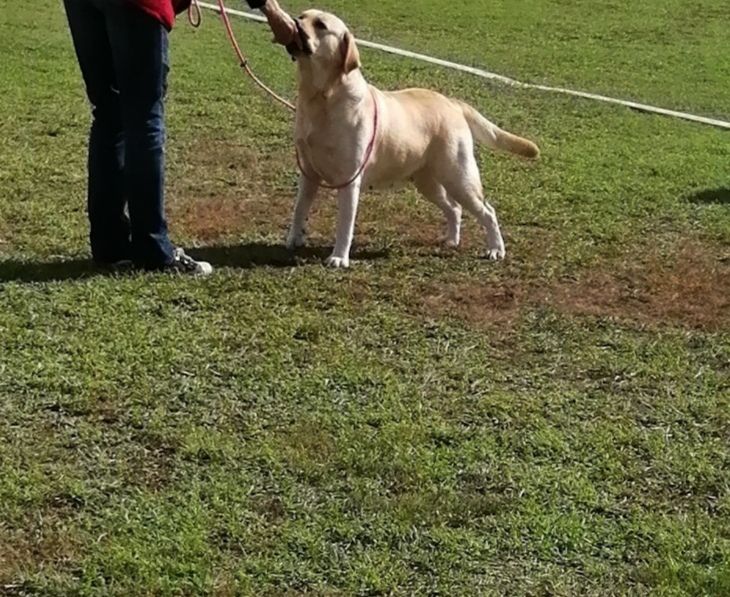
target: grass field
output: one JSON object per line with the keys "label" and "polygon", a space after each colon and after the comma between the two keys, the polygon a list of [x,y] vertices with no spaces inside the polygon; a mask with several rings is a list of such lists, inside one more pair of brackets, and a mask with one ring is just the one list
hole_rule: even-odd
{"label": "grass field", "polygon": [[[469,101],[505,127],[538,141],[543,155],[537,164],[480,151],[485,186],[502,222],[509,257],[499,265],[482,260],[481,233],[469,218],[462,250],[440,249],[441,215],[412,191],[368,196],[359,217],[354,268],[331,272],[320,265],[333,241],[333,200],[323,197],[314,215],[311,248],[291,256],[282,246],[296,181],[289,116],[242,80],[220,27],[210,12],[202,29],[193,32],[181,22],[172,36],[168,208],[174,239],[220,267],[211,279],[195,280],[148,274],[101,276],[88,263],[84,201],[85,140],[89,116],[59,1],[0,2],[0,548],[0,595],[730,595],[730,136],[721,130],[580,100],[511,88],[363,49],[366,76],[379,87],[427,86]],[[729,5],[721,0],[614,2],[552,0],[419,2],[323,0],[363,37],[477,65],[524,80],[560,84],[728,119],[730,115]],[[238,21],[236,28],[258,71],[280,91],[293,96],[293,66],[261,26]]]}

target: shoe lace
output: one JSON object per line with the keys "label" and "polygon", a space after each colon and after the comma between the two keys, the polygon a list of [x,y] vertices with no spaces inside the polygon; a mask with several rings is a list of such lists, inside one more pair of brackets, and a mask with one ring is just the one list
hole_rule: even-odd
{"label": "shoe lace", "polygon": [[175,259],[184,269],[189,270],[195,270],[198,264],[193,258],[188,255],[181,249],[177,249],[175,253]]}

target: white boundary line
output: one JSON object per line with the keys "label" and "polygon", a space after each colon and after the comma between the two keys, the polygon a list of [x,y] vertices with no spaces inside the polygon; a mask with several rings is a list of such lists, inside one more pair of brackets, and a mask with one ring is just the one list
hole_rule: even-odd
{"label": "white boundary line", "polygon": [[[534,89],[578,97],[608,103],[620,105],[644,112],[659,114],[713,126],[730,130],[730,122],[630,101],[618,99],[596,94],[572,90],[566,88],[527,83],[484,70],[386,45],[358,39],[358,43],[363,46],[445,67],[454,70],[467,73],[487,79],[494,80],[513,86],[529,89]],[[264,17],[242,11],[226,8],[227,13],[260,22],[267,22]],[[205,2],[199,2],[200,6],[220,13],[219,7]]]}

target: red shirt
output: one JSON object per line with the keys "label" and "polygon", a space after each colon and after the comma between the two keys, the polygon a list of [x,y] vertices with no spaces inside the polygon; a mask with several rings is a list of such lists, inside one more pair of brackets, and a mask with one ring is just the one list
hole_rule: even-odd
{"label": "red shirt", "polygon": [[129,0],[147,13],[159,20],[168,30],[172,29],[176,14],[186,10],[190,3],[190,0]]}
{"label": "red shirt", "polygon": [[[176,15],[188,9],[192,0],[128,0],[143,10],[157,19],[169,30],[172,28]],[[265,5],[265,0],[247,0],[248,5],[252,8],[260,8]]]}

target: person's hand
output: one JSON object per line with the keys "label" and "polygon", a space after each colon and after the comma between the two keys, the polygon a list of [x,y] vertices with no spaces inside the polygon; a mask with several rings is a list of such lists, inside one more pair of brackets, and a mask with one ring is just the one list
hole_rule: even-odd
{"label": "person's hand", "polygon": [[296,23],[293,18],[280,8],[278,4],[275,0],[268,0],[262,10],[267,18],[270,27],[274,35],[274,41],[282,45],[287,46],[298,39]]}

